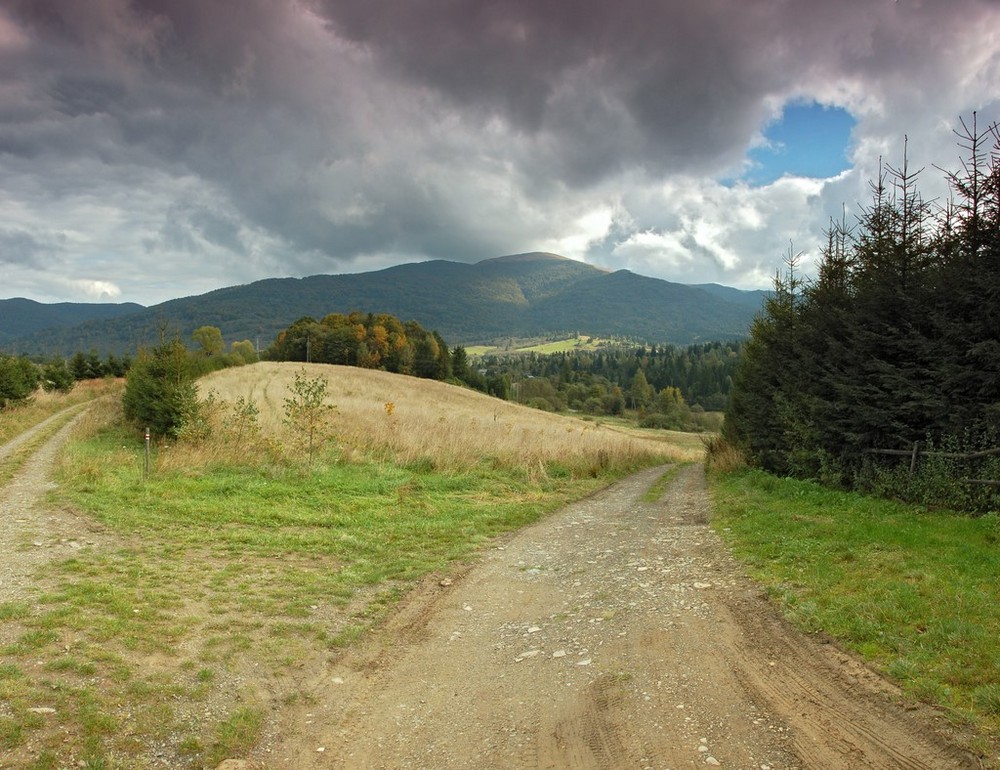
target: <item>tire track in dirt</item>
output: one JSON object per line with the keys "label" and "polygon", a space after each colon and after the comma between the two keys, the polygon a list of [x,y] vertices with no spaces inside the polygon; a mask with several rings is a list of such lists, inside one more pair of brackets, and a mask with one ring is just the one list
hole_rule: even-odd
{"label": "tire track in dirt", "polygon": [[790,628],[742,572],[707,525],[710,509],[701,466],[684,467],[658,503],[642,503],[641,497],[664,469],[647,470],[573,505],[505,539],[452,581],[426,581],[363,646],[328,664],[301,673],[303,704],[278,710],[261,764],[276,768],[664,768],[728,767],[778,770],[788,768],[973,768],[978,764],[943,738],[943,722],[929,710],[907,711],[893,688],[850,656]]}
{"label": "tire track in dirt", "polygon": [[[944,726],[941,717],[928,707],[909,706],[919,715],[909,713],[898,690],[835,646],[810,639],[805,644],[797,643],[797,635],[785,633],[784,624],[765,614],[766,602],[760,601],[762,612],[748,612],[746,603],[739,607],[743,636],[754,641],[738,659],[740,677],[746,687],[760,693],[771,709],[794,716],[793,745],[806,767],[853,768],[899,768],[903,770],[930,770],[953,767],[979,767],[978,763],[935,735]],[[766,648],[767,660],[758,653]]]}

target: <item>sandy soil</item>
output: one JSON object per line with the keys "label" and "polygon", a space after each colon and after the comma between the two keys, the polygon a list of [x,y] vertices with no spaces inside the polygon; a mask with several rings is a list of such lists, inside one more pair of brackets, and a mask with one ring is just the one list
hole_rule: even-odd
{"label": "sandy soil", "polygon": [[930,709],[905,704],[896,689],[832,644],[794,632],[743,575],[707,524],[711,512],[701,468],[689,465],[657,503],[641,503],[642,494],[663,470],[646,471],[564,510],[502,542],[460,576],[421,586],[382,630],[343,658],[299,674],[305,704],[279,711],[256,762],[276,768],[684,768],[710,766],[777,770],[781,768],[972,768],[980,764],[948,742],[943,721]]}

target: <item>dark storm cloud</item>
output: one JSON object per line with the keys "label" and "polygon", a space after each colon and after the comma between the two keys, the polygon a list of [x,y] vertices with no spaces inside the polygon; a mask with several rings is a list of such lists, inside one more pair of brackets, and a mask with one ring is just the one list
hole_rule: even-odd
{"label": "dark storm cloud", "polygon": [[[631,165],[657,172],[716,170],[737,160],[767,114],[766,99],[782,97],[805,72],[890,74],[918,68],[926,45],[949,42],[966,22],[952,4],[849,0],[842,3],[697,1],[540,2],[536,0],[329,0],[311,5],[338,35],[360,44],[392,77],[439,93],[473,128],[478,120],[497,119],[536,140],[517,160],[536,172],[577,184],[596,181]],[[269,120],[268,110],[281,110],[292,119],[276,126],[272,141],[294,143],[306,165],[322,153],[298,121],[313,123],[320,106],[324,151],[337,156],[339,143],[356,144],[361,127],[325,99],[344,98],[343,88],[321,81],[323,67],[335,84],[345,61],[331,58],[309,73],[307,58],[325,52],[296,46],[287,26],[297,7],[292,3],[153,0],[83,4],[31,0],[14,7],[61,57],[70,56],[57,40],[83,57],[85,75],[58,74],[49,88],[56,107],[68,115],[104,113],[114,116],[121,139],[171,159],[183,160],[223,181],[235,172],[225,164],[252,162],[252,158],[229,156],[227,143],[246,120]],[[932,31],[936,40],[912,40],[909,30]]]}
{"label": "dark storm cloud", "polygon": [[40,268],[44,266],[46,259],[57,247],[52,242],[44,242],[30,233],[20,229],[2,227],[0,231],[0,264],[33,268]]}
{"label": "dark storm cloud", "polygon": [[477,111],[509,122],[513,129],[534,136],[553,136],[543,149],[555,160],[545,171],[573,179],[594,179],[627,163],[680,169],[715,159],[729,151],[735,138],[748,138],[760,117],[759,94],[774,86],[746,43],[758,30],[734,22],[742,4],[682,3],[648,3],[454,2],[418,1],[403,3],[369,2],[328,2],[321,7],[335,30],[369,47],[396,75],[443,93],[457,109]]}
{"label": "dark storm cloud", "polygon": [[[555,169],[567,177],[595,178],[624,164],[637,164],[659,172],[715,169],[741,152],[766,115],[765,99],[782,97],[809,72],[821,77],[917,75],[926,65],[929,46],[953,45],[976,16],[974,3],[964,3],[965,12],[950,4],[860,0],[837,3],[711,0],[696,2],[650,2],[642,0],[607,2],[539,2],[535,0],[474,0],[390,2],[374,0],[331,0],[320,4],[334,29],[368,46],[398,75],[445,93],[457,107],[478,109],[497,115],[528,134],[553,133],[559,141],[548,148],[559,157]],[[586,153],[597,137],[598,153]]]}
{"label": "dark storm cloud", "polygon": [[[204,243],[221,247],[232,253],[241,254],[246,253],[247,248],[241,236],[240,223],[232,216],[225,212],[216,211],[206,205],[183,200],[171,206],[160,232],[161,243],[169,248],[194,253],[204,253]],[[148,249],[154,249],[158,246],[155,240],[149,240],[146,245]]]}
{"label": "dark storm cloud", "polygon": [[[935,124],[955,118],[947,96],[991,67],[1000,81],[995,45],[985,33],[998,19],[997,4],[970,0],[939,4],[912,0],[745,0],[560,2],[531,0],[10,0],[0,10],[0,173],[4,173],[10,226],[41,244],[53,216],[70,220],[73,246],[100,256],[101,271],[118,254],[148,259],[148,271],[189,254],[191,271],[238,263],[242,280],[283,263],[298,272],[333,272],[359,259],[439,257],[468,260],[563,243],[594,243],[595,254],[614,255],[619,244],[653,255],[659,234],[679,260],[710,254],[712,262],[731,264],[734,258],[711,239],[732,223],[696,228],[692,211],[745,205],[734,192],[715,191],[711,206],[700,204],[697,188],[740,166],[748,146],[787,100],[802,97],[845,106],[859,114],[858,155],[875,156],[913,120]],[[779,208],[764,200],[759,216],[777,222]],[[730,252],[742,233],[726,230]],[[746,213],[755,234],[769,229]],[[682,217],[663,190],[686,206]],[[649,202],[627,211],[630,198]],[[11,254],[36,253],[24,244]],[[995,86],[981,100],[997,100]]]}
{"label": "dark storm cloud", "polygon": [[[572,181],[595,179],[626,164],[685,170],[731,159],[762,119],[761,98],[782,89],[802,72],[794,54],[807,45],[814,58],[841,47],[840,37],[854,31],[862,9],[877,19],[870,7],[840,3],[841,13],[821,30],[805,11],[816,3],[649,2],[559,3],[522,0],[502,2],[421,0],[385,2],[361,0],[316,5],[337,33],[364,45],[395,77],[426,86],[445,96],[456,110],[479,110],[533,136],[552,136],[536,150],[549,161],[541,169]],[[117,116],[126,141],[146,140],[158,151],[181,156],[185,147],[196,152],[198,135],[231,129],[235,103],[246,96],[251,119],[268,107],[310,112],[320,98],[336,96],[301,70],[306,52],[284,37],[294,5],[284,3],[179,1],[79,4],[32,0],[14,7],[47,44],[42,56],[50,65],[83,64],[84,74],[58,74],[50,89],[57,106],[69,114],[104,112]],[[149,100],[173,112],[177,122],[148,108]],[[333,80],[342,61],[327,61]],[[179,123],[202,124],[200,131]]]}
{"label": "dark storm cloud", "polygon": [[53,105],[59,112],[71,118],[81,115],[94,115],[112,112],[115,105],[121,101],[124,95],[124,90],[121,84],[70,75],[56,77],[50,89]]}

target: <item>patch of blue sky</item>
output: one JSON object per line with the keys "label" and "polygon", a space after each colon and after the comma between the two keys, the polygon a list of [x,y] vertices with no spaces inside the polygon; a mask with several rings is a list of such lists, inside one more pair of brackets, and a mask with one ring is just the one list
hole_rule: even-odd
{"label": "patch of blue sky", "polygon": [[833,177],[850,168],[847,152],[851,142],[851,134],[856,122],[849,112],[841,108],[824,106],[814,102],[796,102],[786,105],[780,118],[766,127],[764,131],[765,143],[750,150],[748,154],[749,164],[739,179],[752,186],[765,186],[786,175],[820,179]]}

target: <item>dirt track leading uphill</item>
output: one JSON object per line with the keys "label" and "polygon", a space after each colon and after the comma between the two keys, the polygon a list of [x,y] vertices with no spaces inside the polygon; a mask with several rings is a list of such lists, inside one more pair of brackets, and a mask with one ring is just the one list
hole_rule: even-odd
{"label": "dirt track leading uphill", "polygon": [[282,709],[256,760],[271,768],[671,768],[714,766],[761,770],[785,768],[972,768],[979,764],[944,740],[931,709],[908,710],[890,685],[834,646],[792,631],[730,558],[707,524],[710,508],[701,467],[688,466],[657,503],[641,503],[641,496],[661,471],[647,471],[572,506],[507,539],[454,581],[428,582],[410,596],[391,621],[359,649],[320,670],[302,670],[300,685],[305,705]]}
{"label": "dirt track leading uphill", "polygon": [[49,474],[56,454],[65,442],[75,423],[82,416],[85,406],[74,406],[61,411],[0,447],[0,461],[40,436],[52,424],[66,418],[73,412],[79,413],[42,443],[9,483],[0,488],[0,603],[21,600],[35,591],[35,575],[41,566],[53,559],[66,556],[85,545],[93,545],[98,528],[90,522],[62,511],[47,511],[36,508],[36,503],[50,486]]}

